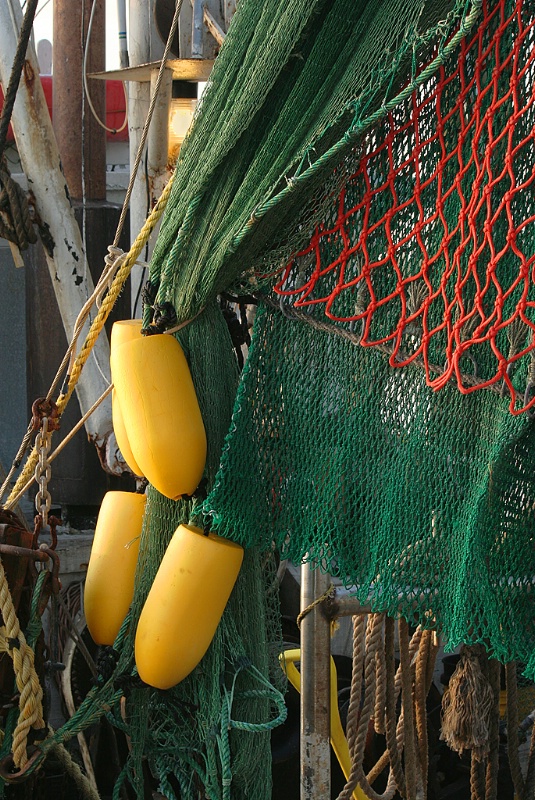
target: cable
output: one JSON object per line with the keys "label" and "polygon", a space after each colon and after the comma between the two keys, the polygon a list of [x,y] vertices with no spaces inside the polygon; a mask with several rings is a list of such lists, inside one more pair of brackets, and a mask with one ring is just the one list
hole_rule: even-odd
{"label": "cable", "polygon": [[36,18],[43,10],[51,1],[52,0],[45,0],[44,4],[43,4],[36,13],[35,16]]}
{"label": "cable", "polygon": [[105,130],[113,134],[116,134],[124,130],[128,121],[128,112],[127,108],[128,104],[126,86],[124,80],[122,82],[125,99],[125,115],[124,120],[120,128],[111,128],[101,121],[93,105],[90,95],[87,80],[87,61],[89,50],[90,39],[94,16],[97,0],[93,0],[88,27],[83,59],[83,81],[84,91],[91,111],[98,124]]}
{"label": "cable", "polygon": [[[146,149],[145,153],[144,164],[144,168],[146,192],[146,216],[148,216],[150,212],[150,203],[151,199],[149,187],[148,158],[148,152]],[[135,297],[132,313],[132,317],[136,319],[136,313],[138,304],[145,281],[147,269],[143,267]],[[145,261],[148,262],[149,250],[149,242],[146,243],[145,250]]]}

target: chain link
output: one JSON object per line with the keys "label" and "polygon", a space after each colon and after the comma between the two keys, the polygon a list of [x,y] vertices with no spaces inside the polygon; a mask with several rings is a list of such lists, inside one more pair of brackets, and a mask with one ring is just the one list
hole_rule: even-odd
{"label": "chain link", "polygon": [[51,469],[48,458],[51,447],[51,439],[52,433],[48,428],[48,417],[43,417],[42,426],[36,437],[35,447],[39,455],[39,459],[35,471],[35,479],[39,487],[35,500],[35,506],[38,513],[41,514],[43,526],[48,524],[48,516],[51,506],[51,496],[47,487],[51,477]]}

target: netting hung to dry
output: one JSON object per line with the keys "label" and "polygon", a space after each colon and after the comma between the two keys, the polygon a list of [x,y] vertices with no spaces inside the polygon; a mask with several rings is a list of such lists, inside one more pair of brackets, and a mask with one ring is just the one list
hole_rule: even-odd
{"label": "netting hung to dry", "polygon": [[[500,660],[519,659],[535,674],[533,510],[535,502],[535,430],[530,411],[534,404],[535,126],[535,11],[529,2],[485,2],[480,23],[421,86],[409,85],[407,95],[370,130],[338,167],[343,185],[331,193],[320,223],[307,229],[308,239],[289,260],[256,262],[258,279],[276,284],[259,308],[250,356],[243,375],[218,478],[206,505],[219,530],[245,544],[275,541],[287,558],[321,560],[375,610],[404,615],[441,631],[449,645],[481,642]],[[417,70],[423,75],[438,53],[433,50]]]}

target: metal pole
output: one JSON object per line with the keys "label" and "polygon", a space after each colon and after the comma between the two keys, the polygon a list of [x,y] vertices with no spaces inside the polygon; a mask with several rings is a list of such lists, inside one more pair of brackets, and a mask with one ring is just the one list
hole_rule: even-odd
{"label": "metal pole", "polygon": [[[54,290],[67,338],[71,340],[77,315],[94,288],[87,264],[80,233],[68,195],[60,164],[60,158],[54,133],[39,76],[39,70],[33,46],[30,45],[13,113],[12,122],[19,155],[35,199],[35,209],[50,233],[51,243],[45,251]],[[108,385],[105,377],[109,371],[109,345],[103,335],[96,343],[92,357],[86,364],[77,387],[77,393],[82,413],[86,412],[104,391]],[[11,0],[0,0],[0,81],[7,86],[16,49],[22,14],[20,2]],[[87,434],[94,442],[101,453],[105,451],[112,430],[111,403],[104,402],[86,422]]]}
{"label": "metal pole", "polygon": [[[53,125],[61,157],[63,170],[72,199],[77,201],[106,200],[106,143],[105,132],[91,112],[83,85],[83,51],[88,45],[87,73],[97,72],[105,69],[105,9],[102,0],[96,2],[89,45],[87,41],[88,29],[93,0],[81,0],[75,4],[70,0],[54,0],[54,33],[53,66],[54,85],[53,98]],[[105,123],[105,82],[89,80],[88,87],[93,105],[99,118]]]}
{"label": "metal pole", "polygon": [[[136,0],[129,0],[129,15],[128,42],[130,66],[138,66],[160,58],[163,53],[163,44],[156,39],[152,0],[143,2]],[[129,140],[130,164],[134,163],[141,138],[144,124],[149,109],[151,85],[149,81],[128,81],[128,92]],[[131,242],[137,236],[146,219],[151,204],[150,191],[145,170],[145,156],[140,163],[130,202],[130,224]],[[134,305],[142,275],[142,267],[134,266],[131,273],[132,307]],[[150,245],[142,256],[150,257]],[[150,240],[154,242],[154,235]]]}
{"label": "metal pole", "polygon": [[[151,207],[155,205],[170,177],[169,162],[169,113],[172,91],[172,69],[165,69],[154,109],[148,137],[147,169],[148,177],[148,187]],[[151,75],[151,97],[154,92],[159,70],[152,70]],[[155,242],[157,235],[157,229],[152,238]]]}
{"label": "metal pole", "polygon": [[[301,628],[301,800],[327,800],[330,795],[330,623],[320,603],[316,606],[302,619]],[[330,575],[321,573],[319,568],[314,569],[308,564],[304,564],[301,569],[301,610],[305,609],[326,592],[330,584]]]}
{"label": "metal pole", "polygon": [[191,47],[191,58],[203,58],[203,54],[204,50],[203,45],[203,32],[204,28],[203,23],[203,3],[199,0],[192,0],[193,12]]}
{"label": "metal pole", "polygon": [[127,40],[126,6],[126,0],[117,0],[118,29],[120,64],[120,68],[129,68],[129,58]]}

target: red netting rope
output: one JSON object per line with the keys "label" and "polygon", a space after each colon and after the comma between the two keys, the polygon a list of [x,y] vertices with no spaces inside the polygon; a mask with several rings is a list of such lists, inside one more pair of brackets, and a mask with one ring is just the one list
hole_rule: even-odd
{"label": "red netting rope", "polygon": [[[402,367],[417,360],[425,369],[427,384],[437,390],[453,379],[463,394],[498,384],[511,395],[510,411],[515,414],[535,406],[535,269],[535,6],[527,0],[487,2],[478,31],[463,40],[457,55],[368,135],[359,154],[360,162],[334,201],[332,213],[318,226],[308,244],[288,262],[274,290],[298,307],[319,306],[334,323],[359,324],[360,344],[369,347],[389,345],[391,366]],[[473,373],[471,381],[466,379],[467,366]]]}

